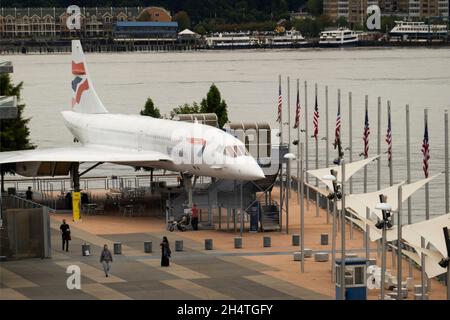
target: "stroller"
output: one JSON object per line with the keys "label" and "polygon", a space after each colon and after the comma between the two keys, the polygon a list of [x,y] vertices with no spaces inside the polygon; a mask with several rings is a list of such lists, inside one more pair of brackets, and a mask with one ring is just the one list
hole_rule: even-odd
{"label": "stroller", "polygon": [[168,228],[170,232],[173,232],[175,230],[175,226],[178,230],[182,231],[185,231],[191,228],[190,221],[191,223],[191,219],[189,214],[187,213],[182,216],[177,221],[171,220],[168,223]]}

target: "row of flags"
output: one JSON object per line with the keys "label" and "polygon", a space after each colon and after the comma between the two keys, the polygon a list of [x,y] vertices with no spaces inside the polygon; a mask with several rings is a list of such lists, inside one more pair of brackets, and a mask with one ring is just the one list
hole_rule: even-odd
{"label": "row of flags", "polygon": [[[430,156],[428,130],[428,126],[426,121],[425,123],[424,136],[421,151],[423,155],[423,170],[426,179],[429,176],[428,167]],[[388,125],[385,140],[387,144],[387,151],[388,165],[392,166],[392,136],[391,115],[388,111]],[[366,108],[365,115],[365,119],[363,135],[364,149],[362,155],[366,158],[368,157],[370,128],[369,123],[368,111]],[[338,103],[337,116],[336,118],[335,129],[334,149],[341,145],[341,122],[340,103]],[[319,124],[319,119],[318,98],[316,93],[315,98],[315,102],[313,120],[313,137],[317,140],[318,138]],[[300,122],[301,107],[300,102],[299,91],[297,90],[295,117],[294,129],[299,128]],[[282,105],[282,98],[281,83],[279,84],[278,105],[277,104],[278,115],[277,122],[281,123]]]}

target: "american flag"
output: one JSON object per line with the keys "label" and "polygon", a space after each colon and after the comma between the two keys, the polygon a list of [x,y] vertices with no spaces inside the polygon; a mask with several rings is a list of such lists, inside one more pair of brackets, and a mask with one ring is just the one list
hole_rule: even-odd
{"label": "american flag", "polygon": [[295,120],[294,129],[295,129],[299,127],[300,119],[300,113],[301,109],[299,95],[299,91],[297,91],[297,95],[296,106]]}
{"label": "american flag", "polygon": [[429,148],[429,144],[428,129],[427,122],[425,122],[425,128],[423,141],[421,150],[423,154],[423,169],[425,177],[426,178],[428,178],[429,173],[428,170],[428,161],[430,158]]}
{"label": "american flag", "polygon": [[387,142],[388,146],[387,152],[388,156],[388,161],[390,166],[392,159],[392,140],[391,121],[391,116],[389,112],[388,114],[388,125],[386,137],[385,141]]}
{"label": "american flag", "polygon": [[336,149],[340,143],[340,131],[341,123],[340,108],[340,104],[338,104],[338,108],[336,122],[335,136],[334,149]]}
{"label": "american flag", "polygon": [[319,112],[318,107],[317,94],[315,97],[315,101],[314,118],[313,117],[314,130],[313,135],[316,140],[317,140],[318,136],[318,132],[319,118]]}
{"label": "american flag", "polygon": [[279,85],[278,106],[278,113],[277,122],[280,122],[281,124],[282,110],[282,99],[281,86],[281,82]]}
{"label": "american flag", "polygon": [[366,158],[368,157],[369,145],[369,138],[370,132],[368,115],[368,111],[366,108],[365,115],[365,123],[363,136],[364,146],[364,157]]}

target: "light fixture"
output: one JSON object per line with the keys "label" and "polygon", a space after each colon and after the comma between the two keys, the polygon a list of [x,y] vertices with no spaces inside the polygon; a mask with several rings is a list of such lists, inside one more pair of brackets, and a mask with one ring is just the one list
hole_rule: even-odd
{"label": "light fixture", "polygon": [[375,210],[376,209],[384,211],[391,211],[392,209],[391,205],[390,205],[386,203],[379,203],[375,206]]}
{"label": "light fixture", "polygon": [[288,153],[284,155],[284,158],[287,159],[292,160],[296,159],[296,156],[292,153]]}
{"label": "light fixture", "polygon": [[293,143],[293,145],[298,145],[299,141],[300,140],[295,140],[291,143]]}
{"label": "light fixture", "polygon": [[322,179],[328,181],[336,181],[337,179],[334,175],[330,174],[323,176]]}
{"label": "light fixture", "polygon": [[443,268],[447,268],[449,264],[449,258],[447,257],[448,258],[443,258],[438,264]]}

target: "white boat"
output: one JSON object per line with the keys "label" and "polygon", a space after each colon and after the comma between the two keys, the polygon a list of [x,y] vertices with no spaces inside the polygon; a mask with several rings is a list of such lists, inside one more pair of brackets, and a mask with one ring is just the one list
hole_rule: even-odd
{"label": "white boat", "polygon": [[357,45],[359,41],[358,35],[353,31],[347,28],[340,28],[335,30],[330,30],[321,32],[319,42],[319,46],[346,46]]}
{"label": "white boat", "polygon": [[283,34],[278,35],[278,34],[272,36],[268,36],[265,40],[266,40],[266,45],[274,47],[285,47],[308,44],[307,43],[307,42],[300,32],[296,30],[294,28],[288,31],[287,31]]}
{"label": "white boat", "polygon": [[249,48],[257,45],[251,37],[249,33],[219,33],[205,38],[207,45],[211,48]]}
{"label": "white boat", "polygon": [[389,33],[390,36],[393,37],[401,38],[405,40],[412,39],[424,39],[444,37],[448,36],[448,30],[447,25],[429,25],[422,22],[416,22],[396,21],[396,25]]}

